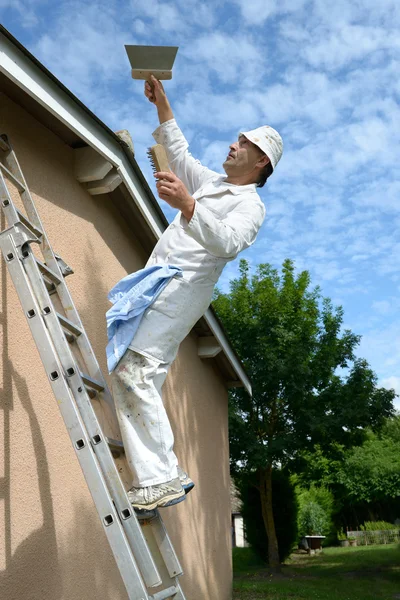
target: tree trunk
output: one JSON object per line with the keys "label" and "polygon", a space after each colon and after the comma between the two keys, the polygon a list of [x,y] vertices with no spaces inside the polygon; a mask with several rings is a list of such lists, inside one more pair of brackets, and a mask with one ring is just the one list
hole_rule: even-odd
{"label": "tree trunk", "polygon": [[259,472],[260,490],[262,510],[263,519],[268,538],[268,555],[269,565],[272,570],[276,572],[280,572],[280,563],[278,545],[276,534],[272,503],[272,465],[268,465],[266,469],[261,469]]}

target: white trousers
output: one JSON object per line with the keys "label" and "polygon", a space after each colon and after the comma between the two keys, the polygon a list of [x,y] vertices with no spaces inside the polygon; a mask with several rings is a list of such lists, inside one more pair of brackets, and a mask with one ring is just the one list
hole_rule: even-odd
{"label": "white trousers", "polygon": [[161,389],[166,377],[170,364],[161,362],[128,349],[112,374],[112,389],[123,442],[128,463],[133,475],[132,486],[137,487],[144,487],[168,481],[177,477],[177,459],[173,451],[174,438],[171,426],[162,400]]}
{"label": "white trousers", "polygon": [[161,388],[166,378],[169,367],[176,357],[180,344],[210,304],[214,283],[209,281],[203,283],[193,284],[181,278],[173,278],[156,300],[146,311],[131,345],[118,364],[112,375],[112,390],[128,464],[133,472],[133,487],[145,487],[168,481],[177,477],[177,459],[173,451],[174,437],[162,399]]}

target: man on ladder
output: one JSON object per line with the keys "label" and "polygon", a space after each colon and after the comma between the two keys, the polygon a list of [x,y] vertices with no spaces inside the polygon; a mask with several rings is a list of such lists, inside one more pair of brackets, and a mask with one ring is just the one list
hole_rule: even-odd
{"label": "man on ladder", "polygon": [[115,368],[111,367],[113,394],[128,462],[133,474],[133,487],[127,494],[134,508],[140,510],[151,510],[181,502],[194,484],[179,465],[173,450],[173,433],[162,401],[161,390],[169,368],[176,356],[180,344],[209,306],[214,287],[225,265],[254,242],[264,219],[265,208],[255,188],[263,186],[281,158],[283,145],[280,135],[271,127],[265,126],[239,135],[238,141],[231,144],[229,153],[223,165],[226,175],[221,175],[201,165],[188,151],[188,144],[176,122],[162,84],[153,77],[152,85],[145,83],[145,95],[157,108],[160,125],[153,135],[157,142],[164,146],[172,172],[156,173],[158,196],[180,211],[157,243],[144,270],[145,274],[154,267],[163,268],[170,264],[178,268],[154,301],[146,308],[137,330]]}

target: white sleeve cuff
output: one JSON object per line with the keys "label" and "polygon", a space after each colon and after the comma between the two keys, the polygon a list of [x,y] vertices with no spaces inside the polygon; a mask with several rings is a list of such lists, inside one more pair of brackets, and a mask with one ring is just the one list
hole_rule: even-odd
{"label": "white sleeve cuff", "polygon": [[153,138],[155,139],[157,143],[161,143],[162,144],[163,137],[170,131],[168,130],[174,129],[178,126],[177,125],[175,118],[173,118],[159,125],[152,134]]}

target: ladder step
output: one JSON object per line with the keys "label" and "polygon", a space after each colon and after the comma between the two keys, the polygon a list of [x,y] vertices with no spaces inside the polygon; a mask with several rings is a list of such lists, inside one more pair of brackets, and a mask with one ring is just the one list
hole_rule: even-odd
{"label": "ladder step", "polygon": [[32,223],[29,220],[26,216],[17,209],[16,210],[16,211],[21,222],[38,237],[39,237],[43,236],[43,232]]}
{"label": "ladder step", "polygon": [[73,322],[67,319],[67,318],[56,312],[56,314],[58,318],[63,329],[67,332],[68,332],[67,337],[68,341],[74,341],[75,338],[80,336],[83,333],[81,329],[76,326]]}
{"label": "ladder step", "polygon": [[50,269],[43,263],[38,259],[35,256],[35,259],[42,274],[46,279],[50,280],[50,282],[56,285],[60,284],[61,280],[59,276]]}
{"label": "ladder step", "polygon": [[27,189],[26,188],[23,183],[18,180],[12,173],[9,169],[7,169],[0,161],[0,169],[6,174],[8,179],[16,186],[19,191],[24,191]]}
{"label": "ladder step", "polygon": [[89,397],[94,398],[97,394],[97,392],[102,392],[104,389],[104,385],[101,383],[93,379],[89,376],[85,374],[81,373],[81,377],[86,388],[88,393]]}
{"label": "ladder step", "polygon": [[173,587],[168,588],[152,595],[151,598],[153,600],[166,600],[174,597],[178,592],[179,591],[177,587],[173,586]]}

